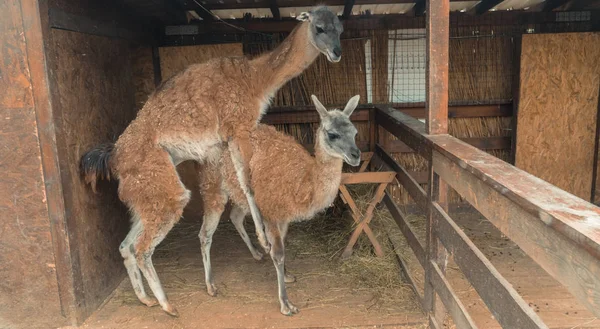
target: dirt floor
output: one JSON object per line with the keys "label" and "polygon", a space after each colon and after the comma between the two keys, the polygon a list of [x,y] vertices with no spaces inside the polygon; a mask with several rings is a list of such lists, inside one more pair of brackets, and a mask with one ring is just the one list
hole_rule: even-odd
{"label": "dirt floor", "polygon": [[[128,279],[124,280],[111,298],[85,322],[82,328],[306,328],[328,327],[337,328],[355,327],[426,328],[425,316],[420,310],[413,292],[402,280],[396,259],[383,229],[376,229],[388,255],[382,259],[374,255],[367,239],[361,238],[355,254],[350,260],[343,261],[338,257],[349,236],[352,226],[348,214],[335,218],[323,215],[312,221],[295,224],[290,227],[286,249],[286,267],[298,280],[287,285],[290,299],[300,310],[299,314],[287,318],[279,313],[276,273],[272,261],[268,257],[259,262],[253,258],[225,214],[215,235],[212,249],[213,271],[218,291],[218,297],[211,297],[206,293],[198,236],[201,220],[192,214],[186,217],[157,249],[154,262],[168,297],[180,313],[180,318],[172,318],[157,307],[149,308],[139,303]],[[251,219],[246,220],[247,231],[252,231]]]}
{"label": "dirt floor", "polygon": [[[156,307],[150,309],[139,303],[131,287],[129,280],[125,279],[113,295],[82,327],[87,328],[312,328],[427,328],[426,318],[420,309],[415,294],[402,277],[396,254],[404,260],[422,295],[423,271],[386,209],[377,210],[371,226],[387,255],[382,258],[376,257],[364,233],[359,240],[353,256],[344,262],[339,257],[353,229],[349,214],[338,211],[320,215],[315,220],[291,225],[286,246],[286,265],[298,281],[287,285],[290,299],[300,309],[300,313],[291,317],[280,315],[275,270],[269,257],[259,262],[254,260],[225,213],[215,236],[212,250],[213,270],[218,291],[218,297],[210,297],[205,290],[198,234],[201,222],[197,210],[192,209],[159,247],[155,255],[155,265],[169,298],[179,311],[181,318],[172,318]],[[541,269],[536,263],[477,212],[464,211],[449,213],[505,278],[510,282],[548,326],[553,329],[600,328],[600,321],[587,310],[562,286]],[[474,289],[463,276],[461,271],[450,257],[447,269],[448,280],[480,329],[501,328]],[[425,241],[425,220],[422,214],[411,214],[409,219],[423,245]],[[253,240],[256,241],[249,219],[246,226]],[[357,197],[357,203],[364,206],[368,198]],[[447,329],[456,328],[449,319],[443,326]],[[369,190],[358,190],[357,194],[368,195]]]}

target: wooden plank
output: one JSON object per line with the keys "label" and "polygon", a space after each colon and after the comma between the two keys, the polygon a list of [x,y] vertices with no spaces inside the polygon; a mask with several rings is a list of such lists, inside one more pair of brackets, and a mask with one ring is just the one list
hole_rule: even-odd
{"label": "wooden plank", "polygon": [[523,34],[521,65],[520,98],[518,114],[518,135],[515,165],[520,168],[563,189],[585,200],[590,200],[593,165],[593,148],[595,144],[595,119],[597,114],[598,92],[600,85],[600,33],[587,32],[583,33]]}
{"label": "wooden plank", "polygon": [[455,293],[439,267],[433,260],[430,265],[433,270],[431,278],[432,285],[452,317],[454,322],[458,328],[477,328],[477,327],[463,304]]}
{"label": "wooden plank", "polygon": [[390,195],[386,192],[384,196],[383,200],[393,218],[402,232],[408,244],[411,248],[421,266],[425,267],[426,263],[424,247],[423,246],[414,233],[414,228],[412,228],[411,224],[406,220],[406,216],[400,209],[393,200]]}
{"label": "wooden plank", "polygon": [[369,110],[369,148],[371,152],[375,152],[375,147],[378,142],[379,136],[378,126],[376,123],[375,118],[375,114],[376,110],[377,109],[373,108]]}
{"label": "wooden plank", "polygon": [[350,185],[354,184],[377,183],[388,183],[392,182],[397,173],[393,172],[360,172],[358,173],[342,173],[341,180],[341,184]]}
{"label": "wooden plank", "polygon": [[419,205],[424,212],[427,208],[427,197],[426,192],[422,189],[417,181],[400,165],[378,144],[375,152],[377,156],[393,170],[396,172],[396,177],[402,186],[406,189],[417,205]]}
{"label": "wooden plank", "polygon": [[598,196],[596,190],[598,185],[598,181],[600,177],[598,177],[598,171],[600,163],[599,164],[600,142],[600,89],[599,87],[598,103],[597,107],[596,124],[596,130],[594,152],[593,168],[592,181],[591,196],[590,201],[591,203],[598,204],[596,200]]}
{"label": "wooden plank", "polygon": [[98,21],[88,17],[68,13],[56,8],[49,7],[49,23],[51,28],[76,32],[107,37],[125,39],[131,41],[137,41],[143,43],[147,43],[152,39],[152,35],[141,28],[133,26],[124,27],[116,21]]}
{"label": "wooden plank", "polygon": [[[511,145],[511,137],[476,137],[474,138],[461,138],[459,139],[468,144],[483,150],[505,150],[510,149]],[[414,151],[404,143],[399,140],[386,140],[381,143],[388,152],[393,153],[413,153]]]}
{"label": "wooden plank", "polygon": [[[424,303],[422,295],[421,295],[417,286],[416,281],[411,274],[407,263],[401,256],[398,252],[394,252],[394,253],[399,264],[402,272],[411,289],[412,289],[417,299],[420,306],[424,309]],[[388,238],[393,245],[394,243],[388,236]],[[396,248],[395,244],[393,248]]]}
{"label": "wooden plank", "polygon": [[[495,105],[469,105],[465,106],[449,105],[448,110],[448,117],[453,118],[487,117],[507,117],[511,116],[513,110],[511,104],[499,104]],[[402,112],[418,119],[423,119],[427,117],[424,104],[393,104],[393,107]]]}
{"label": "wooden plank", "polygon": [[427,10],[426,21],[426,50],[427,54],[426,81],[427,133],[430,134],[448,134],[448,99],[449,45],[449,0],[428,0],[426,6]]}
{"label": "wooden plank", "polygon": [[425,124],[416,119],[389,107],[383,106],[376,106],[377,110],[376,115],[376,120],[377,124],[384,128],[402,141],[417,153],[427,159],[431,157],[431,144],[427,139],[425,133]]}
{"label": "wooden plank", "polygon": [[[369,145],[367,141],[359,141],[357,142],[356,143],[357,147],[362,151],[360,152],[365,152],[369,151]],[[314,152],[314,144],[310,143],[305,143],[301,145],[310,153],[313,154]]]}
{"label": "wooden plank", "polygon": [[278,20],[282,19],[281,18],[279,7],[277,0],[269,0],[269,7],[273,17],[273,19]]}
{"label": "wooden plank", "polygon": [[[320,118],[314,107],[309,110],[305,111],[283,112],[273,112],[269,111],[263,118],[261,122],[267,124],[273,125],[278,124],[289,124],[312,123],[320,123]],[[354,122],[364,122],[369,121],[369,109],[359,109],[354,112],[351,116],[351,120]]]}
{"label": "wooden plank", "polygon": [[0,0],[0,42],[2,50],[0,65],[0,112],[3,118],[0,122],[0,165],[2,172],[0,179],[0,206],[2,210],[0,236],[0,278],[2,282],[0,290],[0,328],[27,328],[60,327],[71,323],[72,309],[66,309],[74,305],[73,285],[70,279],[71,260],[63,221],[64,211],[60,189],[60,176],[54,151],[53,138],[55,134],[48,92],[48,79],[45,63],[46,58],[43,36],[47,26],[47,12],[43,4],[35,0]]}
{"label": "wooden plank", "polygon": [[433,202],[432,212],[435,230],[439,232],[438,237],[453,256],[455,262],[460,268],[465,276],[484,301],[495,318],[504,328],[518,328],[522,329],[533,328],[548,328],[533,310],[528,305],[512,286],[495,268],[492,264],[470,240],[461,229],[445,212],[438,203]]}
{"label": "wooden plank", "polygon": [[348,19],[352,14],[352,10],[355,3],[355,0],[344,0],[344,7],[342,17],[344,19]]}
{"label": "wooden plank", "polygon": [[512,119],[510,128],[511,130],[511,148],[509,162],[513,165],[515,165],[516,153],[517,140],[518,118],[519,95],[520,83],[520,72],[521,50],[521,44],[522,40],[521,35],[512,39],[515,44],[513,60],[513,77],[512,96],[513,94]]}
{"label": "wooden plank", "polygon": [[491,9],[499,4],[505,0],[482,0],[482,1],[478,3],[478,4],[468,11],[469,14],[480,15],[486,13]]}
{"label": "wooden plank", "polygon": [[[448,110],[448,118],[463,118],[486,117],[508,117],[512,116],[513,110],[512,103],[504,103],[506,104],[483,105],[449,105]],[[409,115],[417,119],[426,119],[425,103],[396,103],[391,106],[399,111]],[[301,105],[297,106],[274,106],[269,108],[267,115],[272,113],[283,112],[291,112],[314,111],[314,106],[310,105]],[[376,106],[368,104],[360,104],[357,109],[372,109]],[[327,107],[332,107],[343,108],[346,104],[328,104]]]}
{"label": "wooden plank", "polygon": [[[211,4],[211,8],[214,10],[229,9],[241,9],[264,8],[269,8],[269,0],[257,0],[257,1],[238,3],[232,2]],[[314,0],[295,0],[293,1],[282,1],[278,4],[280,8],[295,7],[310,7],[322,4],[322,2]],[[384,4],[412,3],[415,1],[413,0],[357,0],[355,5],[361,5],[370,4],[375,5]],[[327,6],[345,6],[345,0],[331,0],[327,2]],[[193,5],[193,1],[190,1],[186,9],[195,9]],[[455,2],[460,0],[451,0]]]}
{"label": "wooden plank", "polygon": [[459,142],[446,139],[442,142],[447,154],[434,152],[434,164],[436,172],[504,234],[513,241],[553,277],[567,287],[573,295],[597,316],[600,316],[600,218],[600,208],[559,189],[498,159]]}

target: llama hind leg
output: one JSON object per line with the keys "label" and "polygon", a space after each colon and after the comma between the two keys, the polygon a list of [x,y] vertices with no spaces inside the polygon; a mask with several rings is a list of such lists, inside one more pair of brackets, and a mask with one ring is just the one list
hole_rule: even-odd
{"label": "llama hind leg", "polygon": [[212,243],[212,237],[217,228],[224,207],[221,206],[217,209],[205,209],[205,213],[202,226],[199,234],[203,263],[205,274],[205,281],[208,295],[215,297],[217,293],[217,289],[214,284],[210,256],[210,251]]}
{"label": "llama hind leg", "polygon": [[267,254],[271,247],[265,235],[265,229],[263,219],[259,209],[255,201],[253,192],[250,186],[249,172],[248,168],[252,152],[250,143],[248,139],[238,138],[238,140],[230,140],[228,143],[229,146],[231,159],[235,169],[239,184],[246,197],[254,223],[257,236],[259,242]]}
{"label": "llama hind leg", "polygon": [[258,261],[263,260],[263,254],[255,248],[250,239],[248,235],[244,226],[244,220],[246,213],[243,209],[237,206],[234,206],[231,211],[230,218],[236,229],[240,235],[250,251],[254,259]]}
{"label": "llama hind leg", "polygon": [[141,222],[136,221],[122,243],[119,248],[121,254],[124,259],[124,263],[133,288],[140,302],[150,307],[158,305],[158,301],[154,298],[148,296],[145,291],[140,270],[137,264],[134,252],[134,242],[141,232]]}
{"label": "llama hind leg", "polygon": [[152,260],[152,256],[156,247],[165,237],[179,219],[182,211],[167,215],[166,220],[162,221],[159,226],[143,227],[141,234],[135,245],[135,254],[137,263],[140,269],[147,281],[154,295],[165,312],[173,316],[178,316],[178,312],[170,303],[167,298],[153,264]]}

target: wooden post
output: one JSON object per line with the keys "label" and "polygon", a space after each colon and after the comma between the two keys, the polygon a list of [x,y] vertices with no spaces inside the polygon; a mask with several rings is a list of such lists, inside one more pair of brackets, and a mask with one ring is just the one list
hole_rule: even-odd
{"label": "wooden post", "polygon": [[519,104],[520,82],[520,69],[521,47],[522,38],[519,36],[514,38],[513,63],[513,84],[512,88],[513,108],[512,118],[511,125],[511,146],[509,163],[515,165],[516,158],[517,128],[518,110]]}
{"label": "wooden post", "polygon": [[[448,72],[449,50],[449,0],[427,0],[426,15],[426,42],[427,58],[426,81],[426,101],[427,121],[426,130],[429,135],[448,134]],[[425,269],[425,292],[424,299],[426,310],[430,316],[430,320],[437,326],[442,326],[446,313],[445,308],[436,296],[432,282],[432,276],[434,269],[430,261],[433,260],[444,274],[448,255],[439,240],[433,226],[433,201],[438,202],[447,208],[447,186],[433,170],[433,158],[429,156],[428,202],[427,231],[427,265]]]}

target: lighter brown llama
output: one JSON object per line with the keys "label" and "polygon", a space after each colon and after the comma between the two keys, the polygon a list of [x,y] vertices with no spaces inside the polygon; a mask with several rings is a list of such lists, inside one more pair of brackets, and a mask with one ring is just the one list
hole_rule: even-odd
{"label": "lighter brown llama", "polygon": [[[309,219],[326,208],[334,201],[340,184],[343,161],[354,166],[359,165],[361,156],[355,142],[356,130],[349,117],[358,104],[359,95],[351,98],[343,111],[335,110],[327,111],[313,94],[312,98],[321,119],[321,123],[316,133],[315,156],[311,156],[304,148],[291,137],[277,131],[272,127],[261,124],[250,134],[254,154],[249,163],[256,201],[262,212],[267,236],[272,247],[270,253],[277,272],[281,313],[285,315],[297,314],[298,309],[288,300],[285,283],[294,280],[293,276],[287,274],[284,263],[285,259],[284,244],[288,226],[291,222]],[[213,281],[210,257],[210,250],[213,236],[228,199],[232,199],[233,207],[230,218],[255,258],[260,259],[260,254],[251,243],[243,225],[244,216],[249,212],[248,204],[236,178],[235,170],[226,149],[222,155],[220,162],[198,166],[201,180],[200,189],[204,204],[204,215],[203,224],[199,235],[201,243],[207,291],[213,297],[217,292]]]}
{"label": "lighter brown llama", "polygon": [[251,157],[250,134],[266,110],[272,97],[281,86],[304,70],[323,52],[331,62],[338,62],[341,56],[340,37],[343,28],[336,15],[325,7],[317,7],[297,17],[302,21],[275,50],[251,60],[241,57],[219,58],[189,67],[164,83],[152,94],[133,122],[129,125],[113,147],[104,145],[89,151],[81,159],[82,173],[94,189],[97,178],[119,179],[119,198],[130,208],[133,226],[119,248],[131,282],[139,301],[149,306],[156,305],[156,300],[146,294],[140,273],[145,277],[154,295],[165,312],[177,316],[177,311],[168,301],[152,262],[152,255],[156,247],[179,219],[190,198],[190,192],[182,183],[175,166],[187,160],[210,163],[219,159],[224,146],[228,144],[237,176],[250,208],[259,240],[266,251],[271,247],[265,237],[263,223],[248,184],[250,179],[247,164]]}

